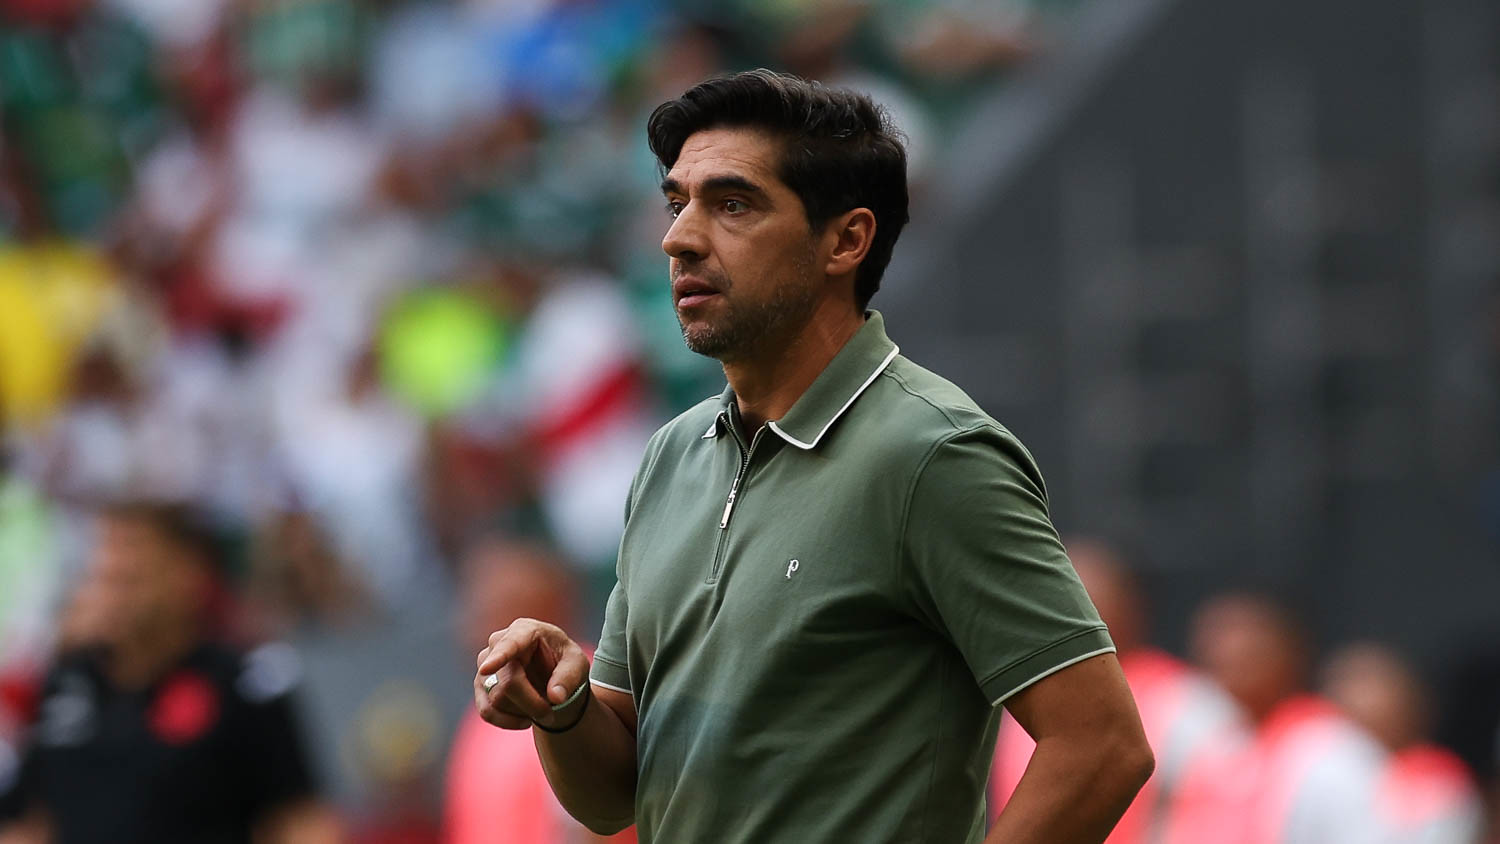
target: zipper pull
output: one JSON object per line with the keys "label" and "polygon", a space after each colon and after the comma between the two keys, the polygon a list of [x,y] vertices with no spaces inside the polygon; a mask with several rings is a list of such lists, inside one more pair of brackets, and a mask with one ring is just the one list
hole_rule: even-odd
{"label": "zipper pull", "polygon": [[719,526],[721,530],[727,528],[737,494],[737,490],[740,480],[737,476],[733,483],[725,505]]}

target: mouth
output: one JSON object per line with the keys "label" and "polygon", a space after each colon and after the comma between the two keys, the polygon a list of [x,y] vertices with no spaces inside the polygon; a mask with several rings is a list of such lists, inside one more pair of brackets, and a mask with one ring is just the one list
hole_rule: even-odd
{"label": "mouth", "polygon": [[691,308],[702,304],[714,297],[720,295],[720,291],[704,282],[688,276],[680,276],[672,283],[672,290],[675,303],[678,308]]}

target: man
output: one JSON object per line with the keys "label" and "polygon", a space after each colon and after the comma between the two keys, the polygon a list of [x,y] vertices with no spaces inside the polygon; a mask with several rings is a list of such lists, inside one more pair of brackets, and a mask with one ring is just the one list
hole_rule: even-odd
{"label": "man", "polygon": [[1213,840],[1233,844],[1366,844],[1385,840],[1378,818],[1378,786],[1387,758],[1376,742],[1325,699],[1307,692],[1310,657],[1303,630],[1285,608],[1261,594],[1234,593],[1216,597],[1198,610],[1191,624],[1190,647],[1196,662],[1244,708],[1253,725],[1252,741],[1244,753],[1224,759],[1217,773],[1209,772],[1189,787],[1217,790],[1222,809],[1206,816]]}
{"label": "man", "polygon": [[614,587],[592,673],[581,648],[555,626],[523,619],[492,635],[478,662],[474,693],[485,720],[507,729],[532,728],[553,789],[566,809],[597,831],[617,830],[635,820],[641,842],[978,842],[985,838],[984,786],[1002,702],[1039,742],[1030,767],[987,841],[1099,842],[1152,770],[1151,754],[1107,632],[1075,576],[1047,515],[1043,483],[1026,449],[956,387],[899,356],[878,314],[866,311],[908,212],[904,152],[882,111],[865,97],[761,70],[704,82],[654,111],[647,128],[671,218],[665,240],[673,301],[688,347],[722,362],[729,388],[666,424],[652,439],[630,492]]}
{"label": "man", "polygon": [[1460,758],[1451,751],[1428,741],[1429,706],[1425,687],[1406,662],[1391,649],[1372,643],[1359,643],[1343,647],[1328,660],[1323,677],[1324,692],[1331,701],[1379,742],[1391,756],[1380,782],[1379,814],[1386,831],[1386,840],[1415,844],[1472,844],[1480,839],[1484,810],[1474,778]]}
{"label": "man", "polygon": [[[472,711],[460,725],[449,757],[445,788],[444,839],[447,844],[579,844],[612,840],[631,843],[635,837],[627,831],[611,839],[595,837],[562,809],[549,786],[533,743],[525,733],[491,729]],[[478,543],[464,558],[461,574],[459,633],[463,642],[481,641],[497,627],[522,616],[565,626],[575,618],[577,586],[561,562],[545,548],[535,544],[490,537]],[[503,828],[496,825],[496,817],[505,818]]]}
{"label": "man", "polygon": [[[1210,772],[1226,755],[1243,750],[1248,740],[1247,726],[1237,705],[1205,676],[1168,654],[1150,646],[1146,640],[1147,600],[1132,571],[1111,546],[1098,540],[1077,537],[1066,542],[1070,558],[1089,595],[1109,629],[1158,763],[1155,771],[1108,838],[1108,844],[1206,840],[1202,834],[1186,832],[1190,824],[1214,809],[1212,794],[1183,786]],[[1005,806],[1024,773],[1036,745],[1013,718],[1003,717],[990,787],[997,808]]]}
{"label": "man", "polygon": [[97,542],[88,573],[65,617],[61,637],[67,650],[45,682],[37,721],[31,728],[19,775],[0,795],[0,841],[106,842],[116,844],[168,842],[337,841],[338,828],[317,802],[287,695],[296,678],[289,656],[274,646],[243,656],[212,641],[207,632],[214,580],[204,534],[181,509],[132,504],[109,509],[99,520]]}

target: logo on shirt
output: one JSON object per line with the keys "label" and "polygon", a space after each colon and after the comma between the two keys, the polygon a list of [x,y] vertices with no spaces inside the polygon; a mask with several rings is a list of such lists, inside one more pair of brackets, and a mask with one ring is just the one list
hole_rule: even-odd
{"label": "logo on shirt", "polygon": [[285,643],[270,643],[254,650],[245,658],[243,670],[236,682],[236,689],[243,698],[252,703],[261,704],[278,698],[290,692],[300,680],[302,672],[301,662],[292,646]]}
{"label": "logo on shirt", "polygon": [[208,679],[193,672],[183,671],[174,676],[164,684],[149,712],[148,723],[153,733],[166,744],[185,744],[202,736],[217,720],[219,713],[219,694]]}
{"label": "logo on shirt", "polygon": [[798,559],[791,559],[788,564],[785,575],[786,579],[790,580],[800,567],[800,563]]}
{"label": "logo on shirt", "polygon": [[69,673],[62,676],[55,691],[43,701],[40,709],[37,733],[37,742],[49,746],[70,746],[84,743],[95,734],[96,709],[93,685],[80,674]]}

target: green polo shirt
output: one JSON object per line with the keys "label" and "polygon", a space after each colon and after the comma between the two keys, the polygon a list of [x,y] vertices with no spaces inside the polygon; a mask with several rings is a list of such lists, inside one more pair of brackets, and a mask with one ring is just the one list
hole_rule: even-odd
{"label": "green polo shirt", "polygon": [[1114,647],[1049,522],[1043,480],[1025,448],[956,386],[900,356],[874,312],[789,412],[750,436],[740,426],[731,391],[691,408],[652,438],[629,496],[617,576],[592,670],[593,683],[632,694],[639,714],[636,819],[641,842],[835,844],[979,842],[986,828],[983,798],[1001,701],[1045,675]]}

